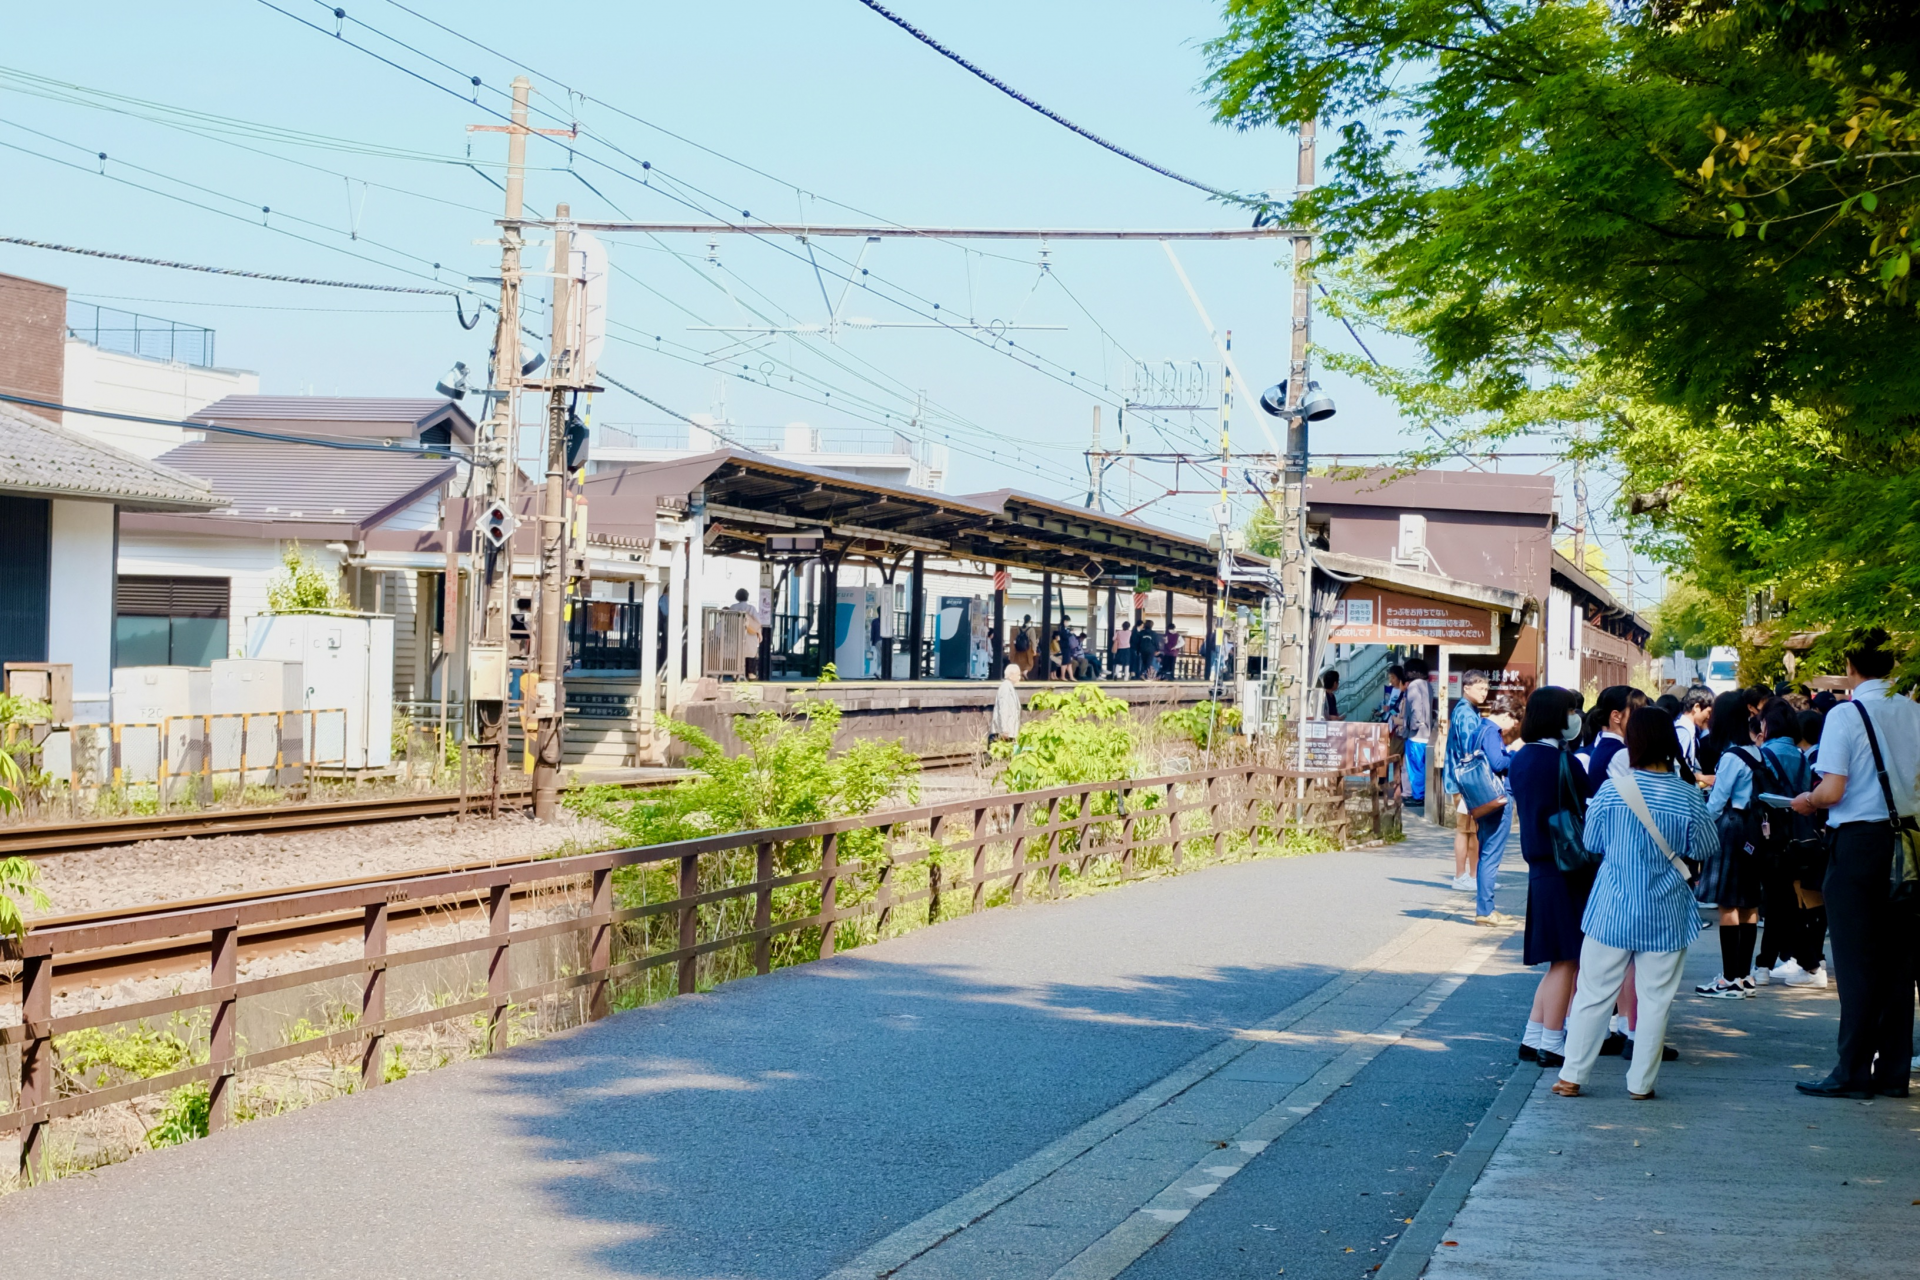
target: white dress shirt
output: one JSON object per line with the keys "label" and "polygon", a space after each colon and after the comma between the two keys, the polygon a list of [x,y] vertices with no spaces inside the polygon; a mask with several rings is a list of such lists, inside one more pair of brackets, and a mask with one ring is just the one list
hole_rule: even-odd
{"label": "white dress shirt", "polygon": [[1920,775],[1920,703],[1892,693],[1882,680],[1865,680],[1855,687],[1852,697],[1855,707],[1843,702],[1829,710],[1822,727],[1818,768],[1823,773],[1847,776],[1848,781],[1842,801],[1827,813],[1829,826],[1887,818],[1886,802],[1878,780],[1874,758],[1861,723],[1860,706],[1871,717],[1898,813],[1904,816],[1916,813],[1916,780]]}

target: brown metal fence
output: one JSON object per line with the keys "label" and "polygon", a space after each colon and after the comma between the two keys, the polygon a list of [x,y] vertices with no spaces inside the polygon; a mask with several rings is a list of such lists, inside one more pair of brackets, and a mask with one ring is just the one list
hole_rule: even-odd
{"label": "brown metal fence", "polygon": [[[36,923],[13,951],[21,1023],[0,1028],[0,1055],[19,1084],[0,1093],[0,1135],[20,1133],[22,1173],[45,1178],[52,1122],[204,1087],[207,1129],[233,1123],[240,1077],[321,1054],[346,1059],[347,1091],[387,1080],[401,1035],[441,1023],[467,1027],[477,1053],[506,1044],[518,1019],[559,1026],[786,965],[994,906],[1255,853],[1295,832],[1317,831],[1333,843],[1397,830],[1398,806],[1383,766],[1361,779],[1240,765],[1175,776],[974,798],[860,817],[544,860]],[[55,1017],[56,972],[76,981],[130,964],[199,954],[207,988]],[[182,1066],[145,1075],[73,1066],[83,1034],[191,1016]],[[284,958],[293,939],[309,946],[328,930],[358,936],[358,956],[239,981],[239,956]],[[289,1019],[287,1000],[303,998],[315,1014],[332,1002],[332,1017]],[[282,1024],[241,1014],[278,1000]],[[436,942],[436,929],[465,935]],[[412,972],[409,988],[389,987]]]}

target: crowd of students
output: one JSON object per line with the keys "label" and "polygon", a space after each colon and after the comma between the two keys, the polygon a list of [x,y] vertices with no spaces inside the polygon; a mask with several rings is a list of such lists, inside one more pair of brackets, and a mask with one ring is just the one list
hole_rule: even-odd
{"label": "crowd of students", "polygon": [[1837,983],[1840,1006],[1838,1063],[1824,1080],[1799,1083],[1800,1092],[1821,1097],[1907,1097],[1912,1068],[1920,888],[1901,888],[1905,833],[1914,830],[1920,762],[1920,704],[1887,686],[1896,658],[1884,633],[1868,633],[1847,653],[1850,697],[1757,687],[1718,695],[1692,688],[1653,699],[1628,685],[1602,689],[1590,708],[1577,691],[1548,686],[1533,691],[1519,720],[1488,712],[1485,678],[1468,676],[1449,718],[1444,778],[1457,818],[1455,887],[1476,891],[1475,921],[1492,927],[1513,923],[1493,909],[1496,874],[1514,825],[1529,874],[1523,962],[1544,966],[1523,1036],[1520,1056],[1558,1070],[1555,1093],[1577,1097],[1603,1054],[1628,1058],[1627,1089],[1635,1099],[1652,1098],[1660,1065],[1679,1056],[1664,1034],[1688,950],[1701,931],[1703,911],[1717,926],[1722,972],[1693,990],[1700,999],[1747,1000],[1769,985],[1820,988]]}

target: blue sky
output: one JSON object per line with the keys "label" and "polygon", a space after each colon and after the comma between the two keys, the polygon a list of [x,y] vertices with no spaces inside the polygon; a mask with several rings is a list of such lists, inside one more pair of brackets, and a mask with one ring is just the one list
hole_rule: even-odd
{"label": "blue sky", "polygon": [[[343,35],[426,78],[414,78],[335,38],[332,7],[305,0],[260,0],[197,0],[181,9],[126,3],[36,7],[11,14],[0,82],[1,234],[250,270],[402,285],[456,284],[494,270],[499,190],[464,160],[497,177],[505,139],[465,127],[496,120],[515,67],[387,1],[349,3]],[[577,117],[610,145],[534,143],[527,200],[540,211],[566,200],[577,218],[705,220],[702,209],[783,221],[1159,227],[1243,226],[1247,215],[1109,154],[1009,100],[853,1],[508,5],[407,0],[419,12],[530,65],[543,125]],[[935,436],[949,438],[957,492],[1012,483],[1056,496],[1081,492],[1092,407],[1103,400],[1107,433],[1133,360],[1211,360],[1207,336],[1163,253],[1155,244],[1051,244],[1045,275],[1034,243],[924,244],[884,241],[864,263],[884,288],[853,295],[846,313],[912,322],[930,311],[1068,328],[1010,334],[1052,377],[955,333],[887,329],[847,333],[839,344],[773,339],[724,382],[728,417],[743,424],[863,427],[903,420],[924,391]],[[1205,0],[1115,3],[902,0],[895,10],[1013,85],[1116,143],[1215,186],[1244,191],[1291,187],[1296,141],[1281,131],[1238,132],[1213,123],[1202,85],[1218,8]],[[490,323],[463,333],[447,300],[237,280],[0,246],[0,270],[63,283],[76,297],[217,328],[220,363],[257,370],[268,393],[424,394],[455,358],[483,370]],[[823,319],[822,285],[794,242],[722,237],[714,264],[702,237],[614,238],[606,371],[682,413],[715,411],[724,380],[702,362],[730,339],[689,328],[773,315],[785,324]],[[1186,271],[1249,378],[1263,385],[1284,375],[1288,278],[1279,241],[1182,245]],[[1327,375],[1342,412],[1316,434],[1315,450],[1390,452],[1404,443],[1392,408],[1347,379]],[[600,423],[666,424],[659,411],[612,391],[594,407]],[[1198,447],[1217,430],[1211,415],[1162,423],[1167,442]],[[1192,528],[1205,498],[1148,506],[1142,517]],[[1250,397],[1240,397],[1235,439],[1259,441]],[[1159,487],[1145,474],[1111,483],[1143,502]],[[1348,350],[1349,336],[1323,319],[1315,340]],[[1135,447],[1162,448],[1162,436],[1136,418]],[[101,111],[98,90],[140,101]],[[1384,358],[1406,359],[1405,349],[1369,341]],[[284,130],[334,140],[299,145]],[[857,241],[822,245],[851,256]]]}

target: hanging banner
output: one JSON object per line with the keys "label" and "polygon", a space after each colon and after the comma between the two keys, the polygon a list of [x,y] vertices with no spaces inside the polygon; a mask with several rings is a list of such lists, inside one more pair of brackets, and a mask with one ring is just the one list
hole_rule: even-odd
{"label": "hanging banner", "polygon": [[1327,639],[1334,644],[1440,645],[1486,648],[1495,643],[1498,635],[1492,610],[1463,606],[1353,583],[1333,605],[1333,625]]}

